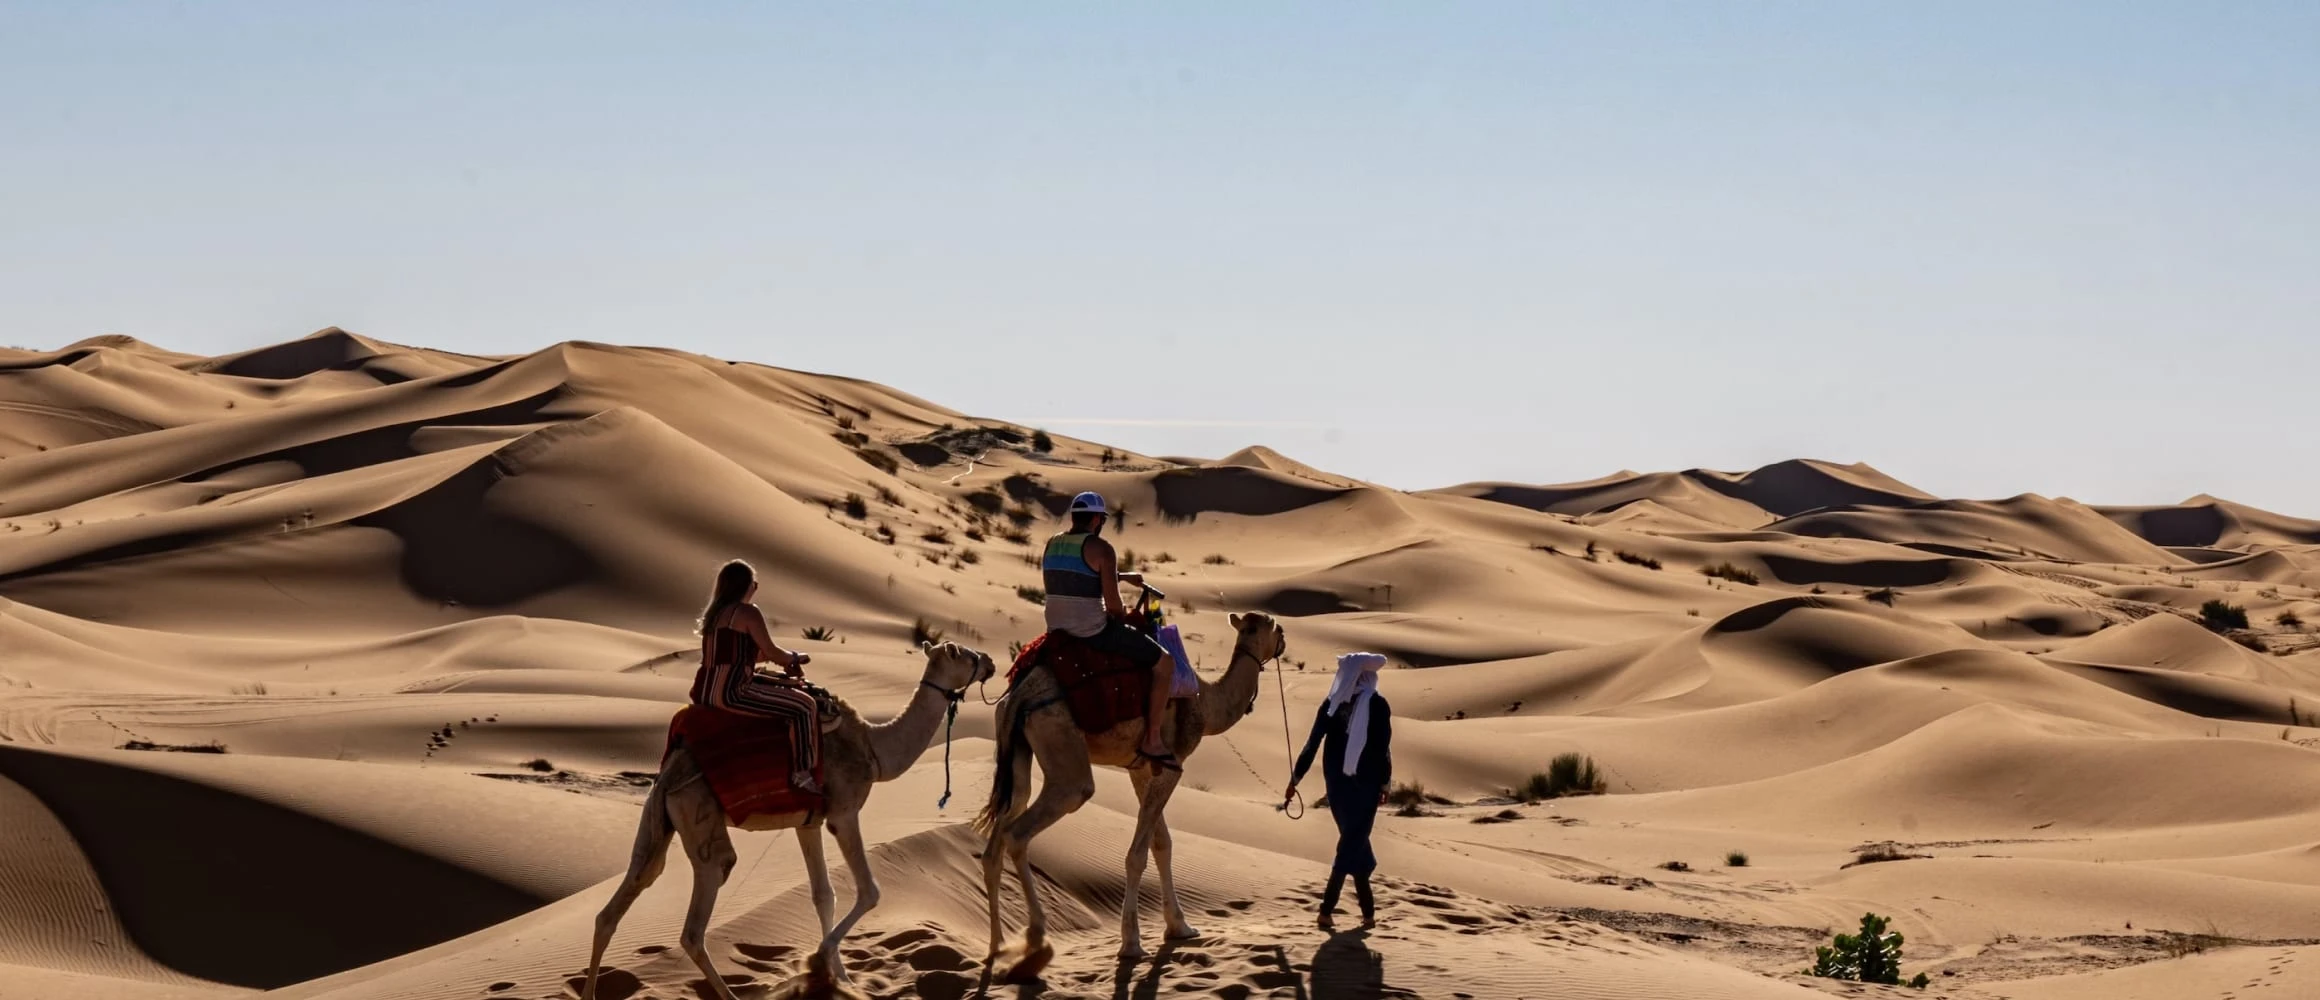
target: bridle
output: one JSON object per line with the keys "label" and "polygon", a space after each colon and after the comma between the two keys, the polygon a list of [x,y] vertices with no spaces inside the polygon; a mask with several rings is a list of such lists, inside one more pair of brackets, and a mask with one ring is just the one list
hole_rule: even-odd
{"label": "bridle", "polygon": [[[952,733],[960,706],[965,696],[967,688],[981,682],[972,680],[956,689],[948,689],[922,677],[920,686],[935,692],[947,700],[944,728],[944,756],[945,788],[937,804],[938,811],[945,808],[952,795],[951,751]],[[981,681],[988,681],[986,675]]]}

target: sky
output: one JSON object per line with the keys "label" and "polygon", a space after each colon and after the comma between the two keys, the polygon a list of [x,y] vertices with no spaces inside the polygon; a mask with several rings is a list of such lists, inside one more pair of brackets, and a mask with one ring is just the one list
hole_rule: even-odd
{"label": "sky", "polygon": [[1793,457],[1865,462],[1938,495],[1993,498],[2029,492],[2107,503],[2168,503],[2200,492],[2320,517],[2312,396],[2320,313],[2320,8],[2310,3],[1184,4],[0,3],[0,342],[47,349],[108,332],[200,354],[241,350],[334,325],[392,342],[508,354],[572,339],[661,346],[876,380],[960,410],[1163,455],[1218,456],[1255,442],[1342,474],[1411,489],[1482,480],[1565,482],[1627,469],[1746,468]]}

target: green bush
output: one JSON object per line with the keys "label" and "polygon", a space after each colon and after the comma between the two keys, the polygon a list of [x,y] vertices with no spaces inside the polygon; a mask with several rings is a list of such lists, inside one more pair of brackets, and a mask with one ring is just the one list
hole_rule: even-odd
{"label": "green bush", "polygon": [[812,626],[801,629],[801,635],[805,640],[812,641],[826,642],[834,639],[836,635],[833,629],[825,626]]}
{"label": "green bush", "polygon": [[1607,785],[1592,758],[1578,753],[1564,753],[1551,760],[1547,771],[1533,774],[1520,786],[1512,790],[1513,798],[1527,803],[1568,796],[1602,794]]}
{"label": "green bush", "polygon": [[[1901,933],[1887,931],[1887,918],[1865,912],[1858,935],[1836,934],[1831,946],[1816,947],[1816,962],[1805,974],[1817,977],[1889,985],[1902,985],[1899,966],[1903,941]],[[1929,978],[1921,973],[1906,984],[1912,988],[1925,989]]]}
{"label": "green bush", "polygon": [[1751,863],[1749,855],[1741,851],[1729,851],[1726,856],[1726,866],[1735,868],[1746,867]]}
{"label": "green bush", "polygon": [[2200,611],[2200,622],[2212,631],[2221,632],[2231,629],[2247,629],[2249,624],[2244,608],[2219,599],[2210,599],[2202,604]]}

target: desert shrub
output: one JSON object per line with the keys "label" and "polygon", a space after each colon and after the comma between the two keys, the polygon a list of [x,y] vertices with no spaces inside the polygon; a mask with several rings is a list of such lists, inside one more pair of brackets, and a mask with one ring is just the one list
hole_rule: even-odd
{"label": "desert shrub", "polygon": [[828,642],[837,636],[833,629],[825,626],[810,626],[801,630],[801,636],[808,641]]}
{"label": "desert shrub", "polygon": [[997,529],[997,537],[1004,541],[1016,544],[1029,544],[1031,538],[1028,532],[1016,528]]}
{"label": "desert shrub", "polygon": [[951,540],[946,530],[938,527],[928,529],[922,532],[920,537],[931,544],[940,545],[949,545]]}
{"label": "desert shrub", "polygon": [[903,507],[903,500],[895,491],[882,484],[876,487],[875,494],[878,500],[883,504],[894,507]]}
{"label": "desert shrub", "polygon": [[[1805,974],[1817,977],[1890,985],[1902,985],[1899,966],[1904,936],[1896,932],[1887,932],[1887,919],[1871,913],[1864,913],[1858,935],[1836,934],[1831,945],[1816,948],[1816,962]],[[1921,973],[1906,984],[1914,988],[1925,989],[1929,979]]]}
{"label": "desert shrub", "polygon": [[869,439],[867,435],[853,430],[842,429],[833,432],[832,436],[846,446],[858,449],[863,449],[868,445]]}
{"label": "desert shrub", "polygon": [[1203,564],[1219,566],[1232,564],[1232,560],[1220,553],[1213,553],[1204,557]]}
{"label": "desert shrub", "polygon": [[1477,824],[1497,824],[1516,821],[1522,818],[1521,813],[1511,809],[1503,809],[1496,813],[1475,817],[1471,822]]}
{"label": "desert shrub", "polygon": [[544,773],[552,772],[556,769],[551,762],[543,758],[536,758],[526,762],[522,766],[532,771]]}
{"label": "desert shrub", "polygon": [[2293,610],[2279,612],[2275,620],[2278,626],[2287,629],[2300,629],[2305,623]]}
{"label": "desert shrub", "polygon": [[958,562],[968,565],[978,564],[980,560],[980,554],[971,548],[962,548],[956,557]]}
{"label": "desert shrub", "polygon": [[1429,799],[1429,795],[1421,783],[1413,781],[1394,785],[1388,790],[1387,801],[1389,805],[1404,807],[1422,806]]}
{"label": "desert shrub", "polygon": [[1879,588],[1879,589],[1867,592],[1863,596],[1867,600],[1883,604],[1889,607],[1894,605],[1898,594],[1891,588]]}
{"label": "desert shrub", "polygon": [[1686,861],[1675,860],[1661,863],[1658,867],[1664,870],[1681,873],[1690,872],[1691,868]]}
{"label": "desert shrub", "polygon": [[232,694],[242,695],[263,696],[268,694],[267,686],[262,682],[254,682],[246,685],[238,685],[232,688]]}
{"label": "desert shrub", "polygon": [[1662,563],[1654,558],[1617,549],[1614,554],[1621,562],[1641,566],[1648,569],[1657,570],[1662,569]]}
{"label": "desert shrub", "polygon": [[867,518],[867,503],[859,493],[849,493],[843,502],[842,507],[847,516],[853,519],[859,520]]}
{"label": "desert shrub", "polygon": [[1702,568],[1698,571],[1703,575],[1712,578],[1717,578],[1747,585],[1757,585],[1760,579],[1751,571],[1737,567],[1727,562]]}
{"label": "desert shrub", "polygon": [[853,452],[868,464],[890,475],[896,474],[899,469],[899,460],[888,453],[863,445],[856,445]]}
{"label": "desert shrub", "polygon": [[1120,459],[1114,449],[1108,447],[1104,449],[1099,457],[1100,464],[1107,466],[1114,464]]}
{"label": "desert shrub", "polygon": [[946,634],[942,629],[934,627],[930,622],[922,617],[914,620],[911,636],[912,646],[936,644],[943,642]]}
{"label": "desert shrub", "polygon": [[2232,629],[2247,629],[2249,622],[2244,608],[2219,599],[2210,599],[2202,604],[2200,611],[2200,622],[2212,631],[2221,632]]}
{"label": "desert shrub", "polygon": [[1123,549],[1119,554],[1117,567],[1119,572],[1136,572],[1145,566],[1145,561],[1134,549]]}
{"label": "desert shrub", "polygon": [[988,540],[986,534],[980,525],[970,525],[962,531],[963,536],[969,540],[979,542]]}
{"label": "desert shrub", "polygon": [[1027,503],[1019,503],[1005,511],[1008,519],[1019,528],[1025,528],[1038,520],[1038,513]]}
{"label": "desert shrub", "polygon": [[1031,446],[1035,452],[1044,453],[1052,452],[1054,443],[1050,435],[1045,430],[1034,430],[1030,440]]}
{"label": "desert shrub", "polygon": [[1686,612],[1687,616],[1696,618],[1701,617],[1701,611],[1697,608],[1689,608]]}
{"label": "desert shrub", "polygon": [[1585,559],[1590,562],[1596,562],[1599,550],[1597,544],[1593,541],[1589,541],[1587,544],[1583,553]]}
{"label": "desert shrub", "polygon": [[1897,845],[1890,843],[1881,843],[1866,846],[1858,850],[1852,865],[1857,865],[1919,859],[1926,856],[1903,852]]}
{"label": "desert shrub", "polygon": [[1740,851],[1729,851],[1726,856],[1726,866],[1736,868],[1749,866],[1750,858],[1747,853]]}
{"label": "desert shrub", "polygon": [[1041,588],[1019,585],[1015,589],[1016,595],[1023,600],[1034,604],[1043,605],[1045,600],[1045,593]]}
{"label": "desert shrub", "polygon": [[1532,774],[1520,785],[1510,791],[1511,796],[1522,802],[1528,803],[1566,796],[1601,794],[1606,786],[1592,757],[1567,752],[1552,759],[1547,771]]}

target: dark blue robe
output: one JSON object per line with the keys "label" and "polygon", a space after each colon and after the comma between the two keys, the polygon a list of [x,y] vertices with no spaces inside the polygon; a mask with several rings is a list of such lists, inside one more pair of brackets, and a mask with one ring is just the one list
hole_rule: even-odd
{"label": "dark blue robe", "polygon": [[1318,713],[1310,736],[1296,763],[1292,786],[1302,779],[1319,751],[1331,815],[1340,833],[1331,875],[1350,875],[1365,878],[1377,868],[1370,837],[1382,794],[1392,784],[1391,708],[1383,696],[1373,691],[1370,695],[1367,741],[1353,774],[1343,773],[1353,703],[1349,702],[1332,715],[1326,703]]}

